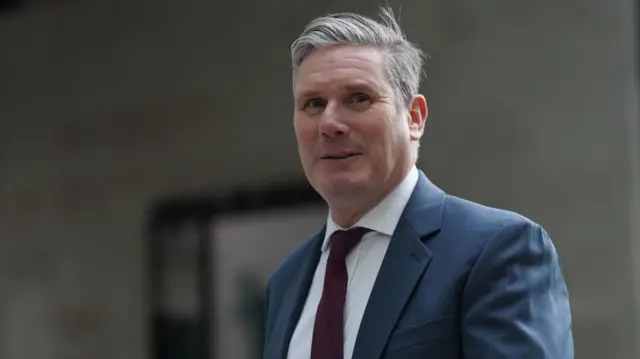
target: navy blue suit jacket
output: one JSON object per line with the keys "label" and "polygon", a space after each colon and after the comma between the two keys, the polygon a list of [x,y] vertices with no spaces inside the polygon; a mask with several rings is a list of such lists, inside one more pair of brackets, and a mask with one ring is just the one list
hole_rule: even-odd
{"label": "navy blue suit jacket", "polygon": [[[557,253],[547,233],[537,224],[515,213],[491,208],[448,195],[434,185],[420,171],[420,178],[395,230],[368,302],[355,343],[353,359],[401,358],[406,359],[572,359],[574,355],[569,297]],[[286,359],[289,343],[304,304],[320,254],[324,233],[323,229],[307,240],[285,260],[270,278],[267,291],[267,317],[264,359]]]}

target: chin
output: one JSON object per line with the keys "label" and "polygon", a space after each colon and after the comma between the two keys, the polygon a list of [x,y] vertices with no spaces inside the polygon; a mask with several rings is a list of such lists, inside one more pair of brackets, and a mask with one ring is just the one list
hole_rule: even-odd
{"label": "chin", "polygon": [[367,186],[367,182],[366,177],[358,174],[337,174],[325,177],[319,180],[316,187],[323,196],[328,197],[349,197],[362,192]]}

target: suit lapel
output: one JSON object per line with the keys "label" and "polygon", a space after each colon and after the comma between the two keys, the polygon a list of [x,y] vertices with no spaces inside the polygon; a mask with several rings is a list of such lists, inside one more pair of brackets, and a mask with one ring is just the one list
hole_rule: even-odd
{"label": "suit lapel", "polygon": [[353,359],[375,359],[380,357],[386,345],[387,341],[416,285],[429,265],[432,255],[423,242],[422,238],[440,229],[444,193],[434,185],[420,172],[419,180],[394,232],[364,313],[354,348]]}
{"label": "suit lapel", "polygon": [[273,332],[268,344],[267,353],[267,358],[280,359],[286,359],[290,340],[292,336],[298,321],[314,276],[315,270],[321,254],[321,247],[324,236],[325,228],[309,240],[305,249],[302,253],[301,263],[303,264],[299,274],[295,276],[285,294],[280,307]]}

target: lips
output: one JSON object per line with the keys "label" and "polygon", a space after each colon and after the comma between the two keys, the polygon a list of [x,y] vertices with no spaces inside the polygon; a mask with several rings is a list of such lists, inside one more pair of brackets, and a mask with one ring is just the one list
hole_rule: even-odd
{"label": "lips", "polygon": [[326,154],[320,157],[323,159],[334,160],[339,160],[349,158],[360,154],[358,153],[332,153],[330,154]]}

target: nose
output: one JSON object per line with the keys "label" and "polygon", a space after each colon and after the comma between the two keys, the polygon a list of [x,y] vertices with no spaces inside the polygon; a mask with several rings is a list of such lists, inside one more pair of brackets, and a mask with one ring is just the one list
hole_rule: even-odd
{"label": "nose", "polygon": [[320,133],[323,137],[330,138],[338,138],[347,137],[349,133],[349,126],[344,122],[342,117],[341,117],[339,109],[335,102],[330,102],[325,108],[322,114],[319,125],[319,129]]}

